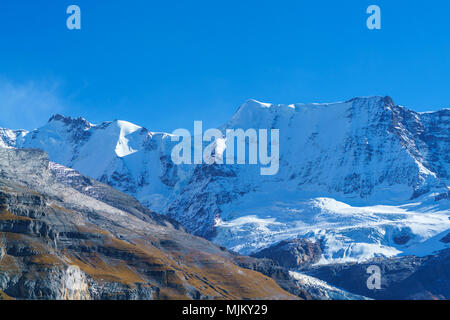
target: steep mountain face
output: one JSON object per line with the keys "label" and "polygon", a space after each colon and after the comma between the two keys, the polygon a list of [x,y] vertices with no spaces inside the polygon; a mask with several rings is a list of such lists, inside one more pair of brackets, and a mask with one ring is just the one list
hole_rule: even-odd
{"label": "steep mountain face", "polygon": [[[449,110],[420,114],[394,104],[388,96],[387,97],[357,98],[343,103],[303,105],[272,105],[250,100],[240,108],[224,128],[260,128],[280,130],[280,170],[275,176],[260,176],[258,166],[240,166],[202,165],[195,168],[191,177],[182,184],[178,194],[169,206],[168,215],[177,219],[190,231],[208,237],[220,244],[249,255],[285,239],[306,238],[323,243],[323,253],[321,263],[355,261],[369,259],[379,255],[394,256],[407,251],[415,253],[420,243],[450,228],[449,222],[448,181],[450,144],[449,127]],[[438,249],[428,245],[428,252],[420,249],[422,255]]]}
{"label": "steep mountain face", "polygon": [[25,130],[12,130],[8,129],[0,128],[0,147],[4,147],[4,148],[16,146],[19,142],[16,140],[21,140],[28,132]]}
{"label": "steep mountain face", "polygon": [[371,299],[361,295],[354,294],[339,288],[331,285],[319,279],[301,273],[295,272],[289,272],[299,286],[309,293],[314,300],[369,300]]}
{"label": "steep mountain face", "polygon": [[[169,220],[143,209],[137,202],[107,186],[87,178],[80,185],[80,175],[70,181],[60,182],[51,170],[47,154],[39,150],[22,150],[0,147],[0,298],[33,299],[156,299],[179,298],[203,299],[207,298],[244,299],[291,299],[296,297],[281,289],[272,279],[257,272],[239,267],[235,262],[239,257],[203,239],[191,235],[181,230]],[[81,192],[71,188],[67,184],[77,185]]]}
{"label": "steep mountain face", "polygon": [[149,208],[158,212],[163,208],[170,192],[182,174],[181,167],[175,166],[170,162],[170,152],[173,145],[168,134],[151,132],[146,129],[125,121],[116,120],[112,122],[105,122],[99,125],[94,125],[82,118],[75,119],[55,114],[46,125],[25,135],[24,139],[19,139],[13,146],[21,148],[38,148],[48,152],[52,161],[74,169],[86,175],[136,197]]}
{"label": "steep mountain face", "polygon": [[273,246],[264,249],[252,255],[257,258],[267,258],[276,261],[281,265],[289,269],[300,270],[309,267],[320,260],[322,251],[321,248],[320,243],[313,243],[305,239],[295,239],[287,241],[283,241]]}
{"label": "steep mountain face", "polygon": [[[315,267],[307,273],[328,282],[329,283],[352,292],[376,299],[402,299],[409,300],[413,299],[426,300],[434,300],[438,299],[447,300],[450,298],[450,250],[446,249],[441,251],[434,255],[423,257],[417,257],[411,256],[386,259],[375,259],[366,263],[354,264],[343,264]],[[367,270],[370,265],[375,265],[379,267],[381,272],[381,288],[376,290],[369,290],[366,283],[368,277]]]}
{"label": "steep mountain face", "polygon": [[101,201],[121,210],[125,211],[145,221],[156,222],[162,224],[169,224],[178,229],[182,229],[181,225],[175,220],[165,217],[150,210],[134,198],[94,179],[84,176],[75,170],[53,162],[49,162],[49,169],[56,179],[59,182],[73,188],[79,192]]}
{"label": "steep mountain face", "polygon": [[[403,200],[416,197],[431,191],[443,191],[449,183],[448,178],[449,165],[448,152],[450,145],[449,137],[450,109],[422,115],[397,105],[388,97],[376,97],[372,98],[356,98],[344,103],[313,105],[269,105],[251,101],[242,106],[228,123],[226,128],[280,128],[280,173],[274,178],[295,181],[295,185],[303,190],[326,192],[343,195],[349,198],[356,197],[366,199],[381,197],[386,200]],[[389,188],[389,193],[384,193],[384,188]]]}
{"label": "steep mountain face", "polygon": [[422,244],[450,227],[449,193],[450,155],[450,109],[427,113],[418,113],[397,105],[388,97],[353,98],[346,102],[326,104],[273,105],[250,100],[241,107],[222,129],[280,129],[280,161],[278,174],[271,176],[260,176],[260,165],[174,165],[169,156],[173,145],[168,134],[152,133],[145,129],[123,121],[116,121],[94,126],[85,120],[54,116],[46,126],[20,137],[14,146],[41,148],[49,152],[51,160],[72,168],[136,197],[151,210],[163,213],[180,222],[187,231],[208,238],[221,245],[245,254],[253,253],[284,240],[305,238],[322,243],[322,258],[320,263],[368,260],[379,255],[394,256],[405,252],[429,254],[436,249]]}

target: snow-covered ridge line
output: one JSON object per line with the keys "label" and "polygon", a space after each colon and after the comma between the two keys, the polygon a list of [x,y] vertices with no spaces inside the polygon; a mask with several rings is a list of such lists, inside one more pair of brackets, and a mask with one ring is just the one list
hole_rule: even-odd
{"label": "snow-covered ridge line", "polygon": [[[136,197],[153,211],[166,214],[182,223],[187,230],[244,253],[249,253],[279,241],[300,236],[323,241],[326,247],[323,258],[325,262],[367,259],[377,255],[394,255],[403,253],[446,230],[448,221],[448,206],[450,178],[450,119],[447,115],[448,109],[422,114],[397,105],[390,97],[362,97],[336,103],[278,105],[250,100],[243,104],[221,129],[252,128],[267,129],[276,128],[280,130],[280,162],[279,173],[272,177],[260,177],[258,167],[247,165],[173,165],[170,154],[174,145],[169,134],[151,132],[143,127],[119,120],[95,125],[82,118],[73,118],[56,115],[44,126],[25,135],[0,134],[0,144],[22,148],[40,148],[48,152],[52,161],[69,167]],[[380,212],[380,205],[385,205],[391,212]],[[341,205],[349,206],[348,212],[342,212]],[[327,205],[320,205],[321,199],[327,199]]]}

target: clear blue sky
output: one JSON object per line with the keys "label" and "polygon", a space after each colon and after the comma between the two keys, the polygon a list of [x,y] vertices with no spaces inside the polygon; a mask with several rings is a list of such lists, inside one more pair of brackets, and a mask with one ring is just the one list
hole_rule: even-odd
{"label": "clear blue sky", "polygon": [[[419,111],[450,107],[450,1],[380,0],[310,1],[256,0],[155,1],[119,0],[1,0],[0,8],[0,126],[31,129],[44,123],[55,112],[73,116],[83,116],[96,124],[104,120],[122,119],[136,123],[155,131],[171,131],[180,127],[191,128],[194,120],[203,120],[208,127],[218,126],[227,120],[241,104],[250,98],[273,103],[316,102],[342,101],[355,96],[390,95],[398,103]],[[82,31],[69,31],[66,27],[66,7],[71,4],[80,5],[82,12]],[[382,8],[382,31],[371,31],[366,28],[366,8],[372,3]]]}

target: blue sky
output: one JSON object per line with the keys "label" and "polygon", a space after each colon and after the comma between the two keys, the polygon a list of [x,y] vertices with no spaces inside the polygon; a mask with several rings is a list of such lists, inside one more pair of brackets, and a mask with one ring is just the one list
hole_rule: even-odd
{"label": "blue sky", "polygon": [[[73,0],[69,1],[1,0],[0,5],[0,126],[31,129],[44,123],[55,112],[73,116],[82,116],[95,123],[116,119],[128,120],[156,131],[171,131],[180,127],[191,128],[194,120],[203,120],[206,127],[215,127],[225,122],[243,102],[250,98],[272,103],[325,102],[346,100],[355,96],[390,95],[398,103],[419,111],[431,110],[450,106],[450,1],[379,0],[313,1],[254,0],[201,1]],[[82,31],[69,31],[66,27],[66,9],[71,3],[81,6]],[[372,4],[380,5],[382,12],[382,30],[371,31],[366,28],[366,8]]]}

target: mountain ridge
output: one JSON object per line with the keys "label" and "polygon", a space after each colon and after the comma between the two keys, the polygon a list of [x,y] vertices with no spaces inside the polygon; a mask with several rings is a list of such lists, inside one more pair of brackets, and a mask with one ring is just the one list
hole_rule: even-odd
{"label": "mountain ridge", "polygon": [[[279,241],[300,237],[323,241],[329,245],[324,252],[325,261],[344,259],[366,259],[378,254],[396,255],[444,230],[448,223],[448,198],[450,178],[450,111],[446,109],[421,114],[398,105],[389,97],[360,97],[337,103],[277,105],[250,100],[243,104],[221,129],[234,128],[280,129],[280,171],[274,177],[260,177],[256,166],[222,165],[174,165],[170,159],[170,151],[174,144],[167,133],[153,133],[146,129],[129,123],[105,122],[99,125],[91,125],[86,119],[57,116],[50,123],[18,140],[14,146],[40,148],[49,152],[52,161],[65,165],[136,197],[151,210],[163,213],[178,221],[191,233],[205,237],[234,250],[244,253],[252,253]],[[403,236],[406,232],[410,240],[403,247],[395,243],[393,233]],[[346,209],[347,214],[340,222],[326,223],[335,220],[332,213],[342,215]],[[352,228],[356,221],[361,222],[350,232],[341,228]],[[352,243],[359,249],[349,253]],[[418,221],[422,210],[424,222]],[[434,230],[430,234],[419,228]],[[384,210],[392,210],[390,217]],[[380,210],[381,204],[389,209]]]}

